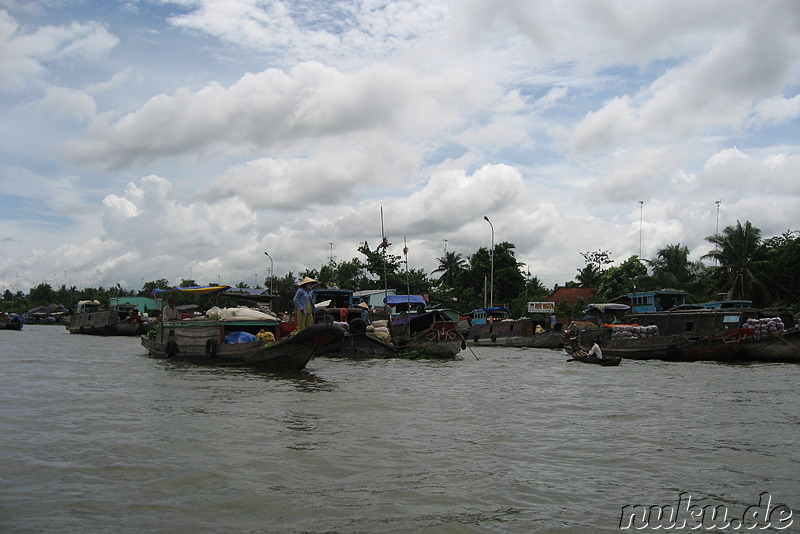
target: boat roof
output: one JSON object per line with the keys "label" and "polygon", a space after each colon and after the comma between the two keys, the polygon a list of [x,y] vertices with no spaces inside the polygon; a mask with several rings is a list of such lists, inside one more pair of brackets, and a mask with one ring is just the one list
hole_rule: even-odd
{"label": "boat roof", "polygon": [[155,289],[153,292],[155,296],[160,296],[165,294],[186,293],[199,294],[201,295],[212,294],[227,290],[231,288],[231,286],[223,285],[218,285],[216,286],[198,286],[176,287],[165,289]]}
{"label": "boat roof", "polygon": [[510,309],[505,307],[500,306],[496,307],[490,307],[474,309],[467,315],[473,315],[477,312],[484,312],[490,315],[502,314],[506,314],[506,315],[511,313]]}
{"label": "boat roof", "polygon": [[602,312],[609,311],[626,311],[630,310],[630,306],[624,304],[614,303],[594,303],[588,305],[584,312],[585,313],[592,311],[598,311]]}
{"label": "boat roof", "polygon": [[384,302],[390,306],[394,306],[402,304],[420,304],[427,305],[427,301],[420,295],[390,295],[384,298]]}

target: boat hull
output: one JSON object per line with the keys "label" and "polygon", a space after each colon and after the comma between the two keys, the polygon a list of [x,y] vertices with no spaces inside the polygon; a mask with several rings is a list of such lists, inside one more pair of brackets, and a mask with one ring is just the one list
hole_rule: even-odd
{"label": "boat hull", "polygon": [[372,333],[365,332],[363,333],[352,333],[345,335],[341,343],[336,346],[332,346],[330,350],[325,350],[323,356],[332,357],[354,359],[382,359],[395,357],[399,354],[397,348]]}
{"label": "boat hull", "polygon": [[741,348],[748,336],[747,332],[739,331],[695,338],[678,334],[636,339],[604,339],[605,330],[599,328],[597,332],[588,331],[579,339],[575,338],[565,342],[565,351],[571,356],[579,346],[592,344],[594,334],[601,337],[600,347],[604,356],[640,360],[691,361],[733,361],[742,360],[745,356]]}
{"label": "boat hull", "polygon": [[535,333],[535,327],[537,323],[529,320],[509,321],[500,321],[488,324],[474,325],[470,328],[466,338],[468,344],[476,346],[498,346],[522,348],[548,348],[557,349],[563,347],[563,336],[561,331],[552,330],[539,333]]}
{"label": "boat hull", "polygon": [[608,357],[602,358],[583,356],[576,356],[578,355],[572,357],[570,361],[577,361],[583,363],[599,365],[604,366],[619,366],[622,361],[622,357]]}
{"label": "boat hull", "polygon": [[23,327],[23,324],[21,320],[17,319],[5,320],[7,319],[0,319],[0,330],[12,330],[21,331]]}
{"label": "boat hull", "polygon": [[121,317],[119,312],[114,310],[106,310],[104,311],[77,314],[70,316],[66,327],[69,332],[75,334],[99,335],[104,336],[137,336],[145,333],[149,330],[150,325],[141,321],[139,318]]}
{"label": "boat hull", "polygon": [[280,370],[297,371],[303,369],[315,355],[329,345],[341,342],[345,332],[340,328],[330,325],[317,325],[304,329],[296,334],[277,341],[264,342],[259,340],[250,342],[229,344],[220,342],[224,328],[223,324],[184,325],[178,323],[163,325],[155,340],[145,335],[141,336],[141,343],[151,356],[205,365],[218,366],[252,366]]}
{"label": "boat hull", "polygon": [[800,363],[800,328],[796,327],[788,330],[776,332],[768,336],[760,338],[751,338],[745,341],[742,346],[742,353],[744,358],[755,361]]}
{"label": "boat hull", "polygon": [[400,356],[423,357],[442,359],[450,359],[455,358],[459,351],[466,347],[465,341],[456,323],[451,321],[432,319],[431,314],[425,314],[416,319],[395,321],[390,324],[390,332],[393,344],[397,347]]}

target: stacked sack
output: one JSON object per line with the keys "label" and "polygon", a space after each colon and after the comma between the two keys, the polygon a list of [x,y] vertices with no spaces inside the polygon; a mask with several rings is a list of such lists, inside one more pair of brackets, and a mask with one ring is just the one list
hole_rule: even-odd
{"label": "stacked sack", "polygon": [[654,337],[658,335],[658,327],[654,325],[645,326],[631,325],[615,325],[612,329],[611,339],[641,339]]}
{"label": "stacked sack", "polygon": [[385,341],[390,341],[390,335],[388,327],[388,321],[384,320],[378,320],[367,326],[367,332],[373,333],[380,338]]}
{"label": "stacked sack", "polygon": [[763,318],[759,319],[751,318],[746,321],[743,326],[745,328],[751,328],[755,329],[754,337],[759,338],[768,337],[776,332],[784,330],[784,324],[780,317],[774,317],[770,318]]}

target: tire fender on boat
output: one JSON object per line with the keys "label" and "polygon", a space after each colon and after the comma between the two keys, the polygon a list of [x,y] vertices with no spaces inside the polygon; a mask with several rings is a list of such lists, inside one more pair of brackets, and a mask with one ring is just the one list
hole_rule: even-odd
{"label": "tire fender on boat", "polygon": [[217,354],[217,344],[216,340],[212,339],[208,339],[205,346],[205,353],[208,358],[215,358]]}
{"label": "tire fender on boat", "polygon": [[476,334],[475,333],[473,340],[477,343],[479,341],[480,337],[480,335]]}
{"label": "tire fender on boat", "polygon": [[169,340],[165,347],[165,352],[167,357],[170,358],[176,354],[177,354],[179,350],[177,342],[173,340]]}
{"label": "tire fender on boat", "polygon": [[491,340],[492,342],[496,342],[497,336],[496,332],[495,334],[494,332],[491,336]]}

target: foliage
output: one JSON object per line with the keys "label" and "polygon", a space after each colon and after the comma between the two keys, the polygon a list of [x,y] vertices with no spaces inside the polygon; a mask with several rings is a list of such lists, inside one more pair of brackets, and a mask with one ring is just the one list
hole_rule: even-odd
{"label": "foliage", "polygon": [[769,263],[773,268],[773,292],[780,302],[785,305],[800,308],[800,232],[786,231],[780,236],[765,240],[763,244]]}
{"label": "foliage", "polygon": [[378,280],[389,274],[396,273],[400,267],[400,257],[386,253],[386,250],[390,244],[385,241],[379,245],[374,251],[369,248],[369,243],[366,241],[356,249],[366,257],[366,263],[364,267],[368,273],[372,275]]}
{"label": "foliage", "polygon": [[736,225],[726,227],[722,234],[716,234],[706,238],[715,248],[701,258],[711,260],[716,264],[707,268],[708,280],[712,288],[732,299],[751,299],[757,307],[768,303],[771,291],[769,285],[771,268],[767,249],[762,242],[760,230],[756,228],[748,221],[743,225],[738,220]]}
{"label": "foliage", "polygon": [[432,273],[441,273],[438,279],[440,285],[454,287],[458,276],[467,268],[468,262],[460,253],[452,252],[445,252],[444,256],[437,258],[439,265]]}
{"label": "foliage", "polygon": [[580,252],[585,261],[585,266],[581,269],[579,269],[576,278],[580,284],[580,287],[588,288],[597,287],[608,265],[612,264],[613,262],[608,251],[599,250],[592,252]]}
{"label": "foliage", "polygon": [[637,256],[632,256],[618,267],[611,267],[604,271],[599,280],[598,289],[598,295],[603,301],[636,290],[638,281],[647,276],[647,270]]}

